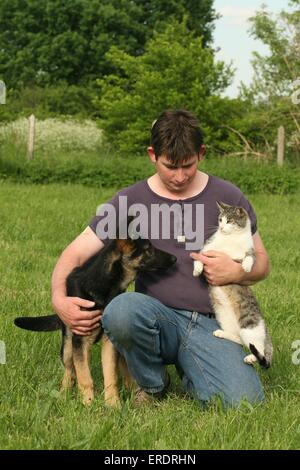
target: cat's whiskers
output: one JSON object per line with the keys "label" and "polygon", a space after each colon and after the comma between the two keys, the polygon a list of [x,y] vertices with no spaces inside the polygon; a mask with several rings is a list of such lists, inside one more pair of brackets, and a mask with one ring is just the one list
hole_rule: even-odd
{"label": "cat's whiskers", "polygon": [[217,225],[212,225],[208,224],[207,227],[209,229],[214,229],[216,230],[220,227]]}

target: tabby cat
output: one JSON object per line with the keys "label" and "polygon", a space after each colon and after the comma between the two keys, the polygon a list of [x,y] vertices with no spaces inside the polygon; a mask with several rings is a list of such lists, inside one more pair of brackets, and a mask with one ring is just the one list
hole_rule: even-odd
{"label": "tabby cat", "polygon": [[[271,340],[255,296],[249,287],[235,284],[220,286],[209,285],[209,292],[211,303],[217,320],[221,328],[213,332],[214,336],[230,340],[243,345],[250,349],[252,354],[247,355],[244,360],[248,365],[258,361],[261,366],[267,368],[271,365],[273,349]],[[211,250],[222,252],[230,256],[233,260],[240,262],[245,272],[250,272],[255,261],[255,255],[249,216],[244,208],[230,205],[221,202],[217,202],[220,213],[218,230],[204,244],[201,253]],[[203,264],[199,261],[194,261],[193,276],[200,276],[203,270]]]}

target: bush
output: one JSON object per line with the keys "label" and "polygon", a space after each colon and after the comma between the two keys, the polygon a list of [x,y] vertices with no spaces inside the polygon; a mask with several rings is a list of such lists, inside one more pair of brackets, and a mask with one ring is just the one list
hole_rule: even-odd
{"label": "bush", "polygon": [[244,193],[249,194],[261,193],[270,194],[287,194],[297,192],[300,188],[300,169],[293,168],[287,165],[280,169],[276,164],[265,162],[252,160],[244,161],[237,157],[232,158],[226,157],[221,158],[213,158],[203,163],[202,170],[230,181],[241,189]]}
{"label": "bush", "polygon": [[221,106],[221,123],[227,115],[222,104],[222,99],[218,96],[229,84],[232,74],[230,68],[222,62],[215,62],[212,49],[202,47],[202,39],[191,34],[184,23],[175,23],[169,25],[163,33],[158,34],[147,43],[146,51],[142,56],[134,57],[114,47],[111,48],[107,56],[115,70],[122,70],[121,74],[110,75],[98,80],[99,92],[99,97],[95,102],[101,112],[101,126],[104,130],[108,141],[113,143],[116,151],[121,155],[136,154],[148,144],[150,127],[153,120],[163,111],[168,108],[186,108],[195,113],[199,119],[205,133],[207,144],[215,142],[215,128],[218,124],[215,117],[216,107]]}
{"label": "bush", "polygon": [[30,87],[25,87],[19,90],[13,89],[7,89],[7,95],[6,104],[0,107],[0,122],[6,122],[13,121],[22,117],[27,117],[33,113],[40,119],[45,119],[49,117],[56,117],[60,115],[67,116],[74,116],[82,118],[97,117],[97,111],[92,103],[93,95],[90,87],[86,86],[81,86],[69,85],[65,83],[61,83],[55,86],[43,87],[34,86]]}
{"label": "bush", "polygon": [[[45,184],[50,183],[76,183],[95,187],[112,188],[122,188],[148,177],[153,173],[154,169],[147,156],[134,158],[124,158],[92,154],[87,154],[74,158],[71,162],[67,160],[67,156],[58,155],[56,159],[48,158],[40,158],[27,162],[23,159],[8,159],[0,158],[0,178],[9,179],[16,182]],[[201,169],[206,172],[230,181],[239,187],[246,194],[262,193],[271,194],[283,194],[294,193],[300,189],[300,170],[287,167],[281,169],[274,165],[252,162],[247,163],[239,159],[217,158],[212,158],[201,164]]]}

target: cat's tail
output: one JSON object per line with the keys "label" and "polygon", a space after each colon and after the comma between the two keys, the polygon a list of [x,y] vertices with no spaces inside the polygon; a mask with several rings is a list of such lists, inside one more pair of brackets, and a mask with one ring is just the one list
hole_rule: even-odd
{"label": "cat's tail", "polygon": [[14,324],[20,328],[32,331],[41,332],[47,332],[54,331],[58,330],[62,328],[62,322],[57,315],[54,314],[52,315],[37,317],[19,317],[14,320]]}
{"label": "cat's tail", "polygon": [[253,354],[254,354],[257,359],[260,366],[266,369],[267,369],[271,366],[272,354],[272,348],[265,348],[265,350],[264,355],[260,353],[257,349],[253,344],[249,344],[249,348],[252,353]]}

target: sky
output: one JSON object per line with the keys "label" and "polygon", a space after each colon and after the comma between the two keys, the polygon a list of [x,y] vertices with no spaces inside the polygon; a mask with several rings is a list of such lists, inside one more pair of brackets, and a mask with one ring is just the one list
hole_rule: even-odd
{"label": "sky", "polygon": [[233,60],[233,66],[237,69],[235,75],[234,83],[226,90],[225,95],[231,97],[236,97],[238,93],[239,84],[242,80],[245,84],[250,84],[253,76],[251,62],[252,52],[255,51],[267,56],[268,49],[261,42],[253,39],[248,32],[250,26],[247,22],[247,19],[252,16],[263,4],[267,6],[269,11],[276,14],[282,10],[287,10],[288,0],[215,0],[214,4],[216,11],[222,14],[222,18],[216,21],[216,26],[214,36],[214,42],[215,48],[222,48],[215,57],[228,63]]}

